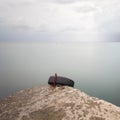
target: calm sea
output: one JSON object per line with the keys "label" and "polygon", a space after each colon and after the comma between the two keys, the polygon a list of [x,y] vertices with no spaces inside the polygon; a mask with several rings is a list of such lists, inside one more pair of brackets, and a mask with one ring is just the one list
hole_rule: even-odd
{"label": "calm sea", "polygon": [[56,72],[59,75],[67,77],[73,79],[75,82],[75,87],[85,92],[90,95],[106,100],[120,106],[120,50],[120,43],[115,42],[107,43],[53,43],[33,42],[0,42],[0,98],[4,97],[22,89],[24,89],[38,85],[42,85],[47,84],[48,78]]}

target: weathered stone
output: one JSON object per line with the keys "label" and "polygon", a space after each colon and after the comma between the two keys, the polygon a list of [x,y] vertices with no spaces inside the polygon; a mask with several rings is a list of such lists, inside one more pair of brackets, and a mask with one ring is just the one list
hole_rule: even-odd
{"label": "weathered stone", "polygon": [[0,100],[0,120],[120,120],[120,108],[108,102],[99,99],[94,97],[89,96],[86,94],[77,89],[70,87],[65,86],[55,87],[47,86],[44,86],[40,87],[35,87],[30,89],[24,90],[21,91],[4,99]]}

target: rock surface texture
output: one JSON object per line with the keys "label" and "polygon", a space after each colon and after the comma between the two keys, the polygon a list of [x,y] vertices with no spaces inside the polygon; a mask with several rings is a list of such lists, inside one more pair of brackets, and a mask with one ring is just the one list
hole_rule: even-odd
{"label": "rock surface texture", "polygon": [[0,100],[0,120],[120,120],[120,108],[112,104],[94,97],[91,97],[77,89],[70,87],[65,86],[57,87],[45,86],[41,86],[43,87],[36,87],[18,92],[15,94],[4,99]]}

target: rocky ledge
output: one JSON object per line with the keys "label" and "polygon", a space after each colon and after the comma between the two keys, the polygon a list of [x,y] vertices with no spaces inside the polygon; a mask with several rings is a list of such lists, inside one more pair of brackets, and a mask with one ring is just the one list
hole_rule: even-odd
{"label": "rocky ledge", "polygon": [[0,101],[0,120],[120,120],[120,108],[108,102],[99,99],[94,97],[92,97],[77,89],[70,87],[65,86],[57,87],[47,86],[43,86],[41,87],[36,87],[18,92],[13,95],[10,96],[1,100]]}

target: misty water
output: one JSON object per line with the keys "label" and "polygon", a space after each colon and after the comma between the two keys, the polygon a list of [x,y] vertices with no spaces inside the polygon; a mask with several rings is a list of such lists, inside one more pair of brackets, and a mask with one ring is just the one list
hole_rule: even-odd
{"label": "misty water", "polygon": [[58,75],[67,77],[73,79],[75,82],[75,87],[85,92],[90,95],[106,100],[120,106],[120,94],[119,96],[120,88],[120,43],[115,42],[107,43],[57,43],[51,42],[53,43],[33,42],[1,42],[0,45],[0,98],[2,98],[13,93],[22,89],[30,88],[36,86],[43,85],[47,84],[48,78],[56,72]]}

